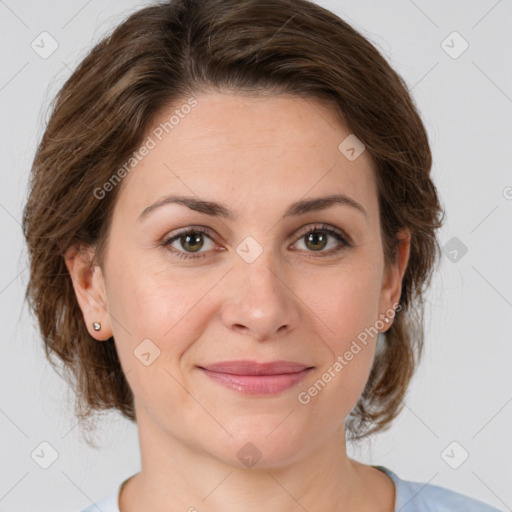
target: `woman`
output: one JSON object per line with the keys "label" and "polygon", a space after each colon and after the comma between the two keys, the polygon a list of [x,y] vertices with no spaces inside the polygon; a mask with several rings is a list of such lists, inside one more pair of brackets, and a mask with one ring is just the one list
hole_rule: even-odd
{"label": "woman", "polygon": [[405,481],[387,467],[366,465],[347,457],[346,440],[357,440],[388,428],[399,413],[423,346],[423,297],[440,251],[435,232],[442,224],[442,209],[430,175],[431,155],[426,131],[403,81],[371,44],[337,16],[306,0],[176,0],[137,11],[91,51],[61,90],[33,164],[31,187],[23,224],[32,261],[27,295],[38,319],[48,355],[57,355],[65,364],[77,392],[77,416],[87,420],[95,410],[114,408],[138,425],[142,470],[87,510],[131,512],[142,510],[257,511],[319,510],[398,511],[450,510],[487,511],[497,510],[474,499],[434,485]]}

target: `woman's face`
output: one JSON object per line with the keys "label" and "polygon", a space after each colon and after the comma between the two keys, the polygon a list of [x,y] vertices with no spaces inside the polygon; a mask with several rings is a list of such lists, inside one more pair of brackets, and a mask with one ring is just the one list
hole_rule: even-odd
{"label": "woman's face", "polygon": [[[197,105],[190,109],[175,106],[162,114],[153,127],[148,153],[124,179],[113,215],[101,278],[95,289],[103,296],[108,313],[101,314],[103,340],[112,332],[124,372],[134,393],[138,424],[232,465],[250,464],[260,456],[268,467],[297,460],[344,432],[344,420],[355,405],[365,385],[374,357],[377,338],[372,326],[383,332],[392,324],[381,321],[397,304],[408,246],[402,250],[402,263],[385,271],[379,221],[377,191],[369,154],[356,145],[333,111],[315,101],[292,96],[250,97],[239,95],[205,94],[196,96]],[[214,364],[233,361],[259,363],[283,361],[301,364],[308,369],[300,373],[289,365],[270,368],[277,376],[257,376],[258,368],[236,364],[213,368]],[[177,108],[181,114],[178,122],[168,123]],[[318,199],[339,195],[340,201],[324,202]],[[172,196],[186,197],[183,203],[167,201]]]}

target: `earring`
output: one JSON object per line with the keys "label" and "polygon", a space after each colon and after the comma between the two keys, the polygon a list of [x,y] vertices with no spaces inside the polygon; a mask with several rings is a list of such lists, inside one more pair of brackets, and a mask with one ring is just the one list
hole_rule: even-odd
{"label": "earring", "polygon": [[387,323],[391,322],[390,321],[386,316],[385,321]]}
{"label": "earring", "polygon": [[101,325],[100,322],[96,321],[98,322],[93,322],[93,328],[95,331],[99,331],[101,329]]}

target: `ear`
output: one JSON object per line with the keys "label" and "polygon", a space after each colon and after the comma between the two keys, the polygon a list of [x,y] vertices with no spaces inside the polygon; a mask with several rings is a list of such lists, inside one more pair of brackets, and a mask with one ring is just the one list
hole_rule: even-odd
{"label": "ear", "polygon": [[392,324],[394,315],[390,314],[391,310],[397,310],[395,305],[399,303],[402,287],[402,280],[409,260],[411,235],[410,231],[404,228],[400,230],[397,236],[399,240],[395,262],[385,269],[379,307],[380,314],[379,319],[384,319],[385,316],[391,320],[381,332],[385,332]]}
{"label": "ear", "polygon": [[[102,271],[99,265],[94,262],[94,248],[77,244],[72,246],[67,249],[64,256],[66,265],[70,274],[77,299],[83,315],[86,326],[91,336],[98,340],[104,341],[112,337],[112,332],[106,294],[105,283]],[[100,322],[102,328],[98,331],[94,330],[93,325],[94,322]]]}

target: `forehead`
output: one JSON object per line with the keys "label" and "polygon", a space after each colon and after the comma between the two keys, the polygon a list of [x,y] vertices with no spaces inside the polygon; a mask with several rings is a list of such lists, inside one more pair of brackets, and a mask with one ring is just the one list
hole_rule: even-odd
{"label": "forehead", "polygon": [[152,147],[123,181],[123,190],[118,202],[139,212],[166,194],[181,193],[208,200],[224,199],[240,216],[253,214],[264,206],[288,204],[303,197],[340,193],[348,195],[364,205],[370,211],[376,208],[377,194],[372,160],[365,150],[351,162],[339,148],[351,133],[333,108],[314,100],[291,95],[263,96],[212,93],[195,96],[195,107],[182,108],[190,103],[185,99],[162,111],[147,134],[146,140]]}

